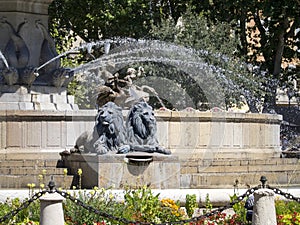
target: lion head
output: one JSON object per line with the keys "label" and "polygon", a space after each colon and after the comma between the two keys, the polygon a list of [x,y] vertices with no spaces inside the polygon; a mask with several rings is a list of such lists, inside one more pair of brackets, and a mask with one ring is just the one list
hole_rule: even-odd
{"label": "lion head", "polygon": [[126,123],[127,131],[128,144],[130,145],[130,151],[138,151],[149,152],[153,153],[154,152],[166,154],[171,154],[171,152],[163,147],[159,146],[158,140],[156,134],[157,130],[156,119],[152,107],[145,102],[142,101],[137,103],[133,106],[129,112]]}
{"label": "lion head", "polygon": [[126,135],[123,116],[122,113],[122,109],[112,102],[108,102],[99,109],[96,118],[96,122],[92,132],[86,131],[79,136],[76,141],[73,152],[96,153],[101,154],[105,154],[111,151],[119,151],[119,148],[124,151],[127,151],[128,146],[126,144]]}
{"label": "lion head", "polygon": [[122,113],[122,109],[112,102],[108,102],[99,109],[97,114],[96,121],[95,129],[99,137],[94,143],[94,147],[95,151],[99,154],[104,154],[110,151],[118,151],[118,148],[124,144],[126,140],[126,134],[125,130],[123,117]]}
{"label": "lion head", "polygon": [[143,145],[157,145],[158,143],[156,136],[157,127],[156,125],[156,121],[152,107],[150,106],[145,102],[137,102],[131,109],[128,115],[127,121],[128,139],[130,144]]}

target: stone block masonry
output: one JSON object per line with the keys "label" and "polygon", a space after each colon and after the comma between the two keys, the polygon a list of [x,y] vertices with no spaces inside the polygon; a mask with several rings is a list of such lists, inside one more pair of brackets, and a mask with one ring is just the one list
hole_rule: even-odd
{"label": "stone block masonry", "polygon": [[148,163],[144,161],[131,161],[128,155],[118,154],[94,155],[96,154],[73,154],[64,158],[65,165],[70,170],[71,174],[76,175],[79,168],[83,171],[81,178],[82,188],[92,188],[95,186],[107,188],[113,187],[118,189],[121,188],[148,185],[152,188],[157,189],[169,189],[180,188],[180,164],[178,158],[179,157],[154,153],[153,154],[137,153],[133,156],[139,157],[134,159],[141,159],[141,156],[151,157],[151,162]]}
{"label": "stone block masonry", "polygon": [[[172,112],[164,112],[156,111],[156,115],[158,126],[158,136],[159,142],[166,148],[171,150],[173,155],[177,155],[180,159],[189,158],[187,159],[198,158],[202,159],[221,158],[238,158],[265,159],[269,157],[279,157],[280,151],[280,137],[279,139],[281,115],[257,114],[221,113],[201,112],[190,113]],[[25,152],[38,151],[59,151],[72,148],[77,138],[82,132],[92,130],[95,123],[96,110],[62,111],[53,111],[47,110],[43,111],[21,110],[0,110],[0,150]]]}
{"label": "stone block masonry", "polygon": [[[299,163],[297,159],[280,159],[280,143],[279,136],[281,115],[257,114],[194,112],[189,112],[155,111],[157,122],[159,143],[172,151],[172,156],[178,157],[180,165],[180,188],[231,188],[237,178],[244,189],[249,185],[256,184],[260,176],[265,174],[273,184],[288,185],[295,185],[300,184],[298,172]],[[1,162],[19,159],[60,159],[59,152],[73,148],[76,140],[82,132],[91,131],[95,123],[96,110],[61,111],[9,110],[0,110],[0,157],[1,161],[0,168],[5,167]],[[5,178],[10,187],[14,186],[13,182],[9,178]],[[109,174],[109,170],[102,167],[99,169]],[[127,169],[124,161],[120,169]],[[124,117],[128,114],[123,111]],[[164,183],[160,187],[166,187]],[[151,168],[146,171],[150,173]],[[21,187],[19,183],[15,186]],[[3,188],[6,184],[1,184]]]}

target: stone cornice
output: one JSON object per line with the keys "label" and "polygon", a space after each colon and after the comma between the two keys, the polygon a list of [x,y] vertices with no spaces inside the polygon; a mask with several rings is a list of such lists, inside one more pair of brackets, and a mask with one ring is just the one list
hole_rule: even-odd
{"label": "stone cornice", "polygon": [[[243,113],[221,112],[189,112],[167,111],[156,111],[155,114],[157,121],[189,122],[224,122],[228,123],[233,122],[237,123],[241,122],[254,123],[262,123],[279,124],[282,120],[282,116],[277,114],[267,114]],[[3,121],[58,121],[62,120],[67,121],[94,121],[97,111],[95,110],[64,111],[38,111],[30,110],[26,111],[20,110],[4,110],[0,112],[0,122]],[[126,111],[123,111],[124,117],[126,117],[127,113]]]}
{"label": "stone cornice", "polygon": [[54,0],[0,0],[0,12],[18,12],[31,13],[35,14],[48,15],[48,8],[49,4]]}

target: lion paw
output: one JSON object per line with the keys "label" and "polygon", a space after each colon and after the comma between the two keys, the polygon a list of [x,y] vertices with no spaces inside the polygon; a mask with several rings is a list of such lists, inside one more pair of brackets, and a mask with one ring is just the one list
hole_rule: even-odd
{"label": "lion paw", "polygon": [[129,152],[130,150],[130,146],[128,145],[124,145],[120,147],[119,148],[117,154],[124,154]]}
{"label": "lion paw", "polygon": [[101,147],[101,148],[96,149],[96,153],[99,155],[106,154],[108,152],[106,148],[105,147]]}
{"label": "lion paw", "polygon": [[98,154],[102,154],[100,155],[105,154],[108,152],[108,149],[102,144],[96,142],[94,145],[95,152]]}
{"label": "lion paw", "polygon": [[160,146],[157,146],[156,148],[156,152],[168,155],[172,154],[170,153],[172,152],[168,149],[166,149]]}

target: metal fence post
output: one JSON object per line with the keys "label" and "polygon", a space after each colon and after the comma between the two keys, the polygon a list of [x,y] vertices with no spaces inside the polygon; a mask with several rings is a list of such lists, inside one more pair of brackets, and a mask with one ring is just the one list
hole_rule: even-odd
{"label": "metal fence post", "polygon": [[54,182],[50,180],[49,184],[50,190],[51,192],[46,194],[40,198],[40,225],[64,225],[64,215],[63,211],[62,202],[64,199],[62,196],[57,193],[53,191],[55,186]]}
{"label": "metal fence post", "polygon": [[275,194],[272,190],[263,188],[258,190],[254,192],[254,204],[252,220],[252,225],[276,225],[277,223],[276,219],[275,202]]}

